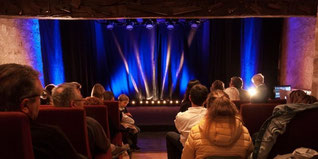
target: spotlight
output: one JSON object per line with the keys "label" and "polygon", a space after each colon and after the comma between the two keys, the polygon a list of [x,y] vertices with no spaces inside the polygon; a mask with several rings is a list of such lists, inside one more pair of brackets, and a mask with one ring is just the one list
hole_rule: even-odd
{"label": "spotlight", "polygon": [[141,104],[143,104],[143,101],[138,102]]}
{"label": "spotlight", "polygon": [[154,27],[154,22],[150,19],[151,20],[146,20],[145,24],[147,29],[150,30]]}
{"label": "spotlight", "polygon": [[108,30],[112,30],[114,28],[114,24],[110,23],[111,24],[107,24],[107,26],[106,26]]}
{"label": "spotlight", "polygon": [[166,104],[166,101],[164,99],[163,104]]}
{"label": "spotlight", "polygon": [[137,103],[134,101],[132,101],[133,106],[135,104]]}
{"label": "spotlight", "polygon": [[146,28],[149,30],[150,30],[154,27],[153,24],[146,24]]}
{"label": "spotlight", "polygon": [[193,20],[190,22],[192,30],[193,29],[197,29],[200,23],[200,20],[196,19],[198,20]]}
{"label": "spotlight", "polygon": [[177,104],[180,102],[177,100],[174,102]]}
{"label": "spotlight", "polygon": [[170,104],[173,104],[173,101],[171,99]]}
{"label": "spotlight", "polygon": [[144,102],[147,104],[150,102],[148,101]]}
{"label": "spotlight", "polygon": [[133,25],[129,24],[126,26],[126,30],[130,31],[133,30]]}
{"label": "spotlight", "polygon": [[152,101],[151,100],[151,104],[154,104],[156,102]]}
{"label": "spotlight", "polygon": [[174,28],[173,21],[172,20],[168,20],[166,24],[167,24],[167,29],[169,30],[173,30]]}
{"label": "spotlight", "polygon": [[191,26],[192,29],[197,29],[198,28],[198,24],[194,23],[192,23]]}
{"label": "spotlight", "polygon": [[158,101],[157,100],[157,104],[160,104],[162,102]]}
{"label": "spotlight", "polygon": [[252,96],[253,96],[257,93],[255,88],[249,88],[248,91],[249,95]]}

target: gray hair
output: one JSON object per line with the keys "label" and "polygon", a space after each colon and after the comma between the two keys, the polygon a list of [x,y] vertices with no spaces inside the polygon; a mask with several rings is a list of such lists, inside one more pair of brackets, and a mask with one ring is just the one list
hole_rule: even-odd
{"label": "gray hair", "polygon": [[82,98],[79,92],[78,94],[77,91],[78,91],[76,85],[72,83],[64,83],[57,86],[57,87],[53,89],[52,93],[53,105],[57,107],[71,107],[71,102],[74,100],[78,100],[76,99]]}

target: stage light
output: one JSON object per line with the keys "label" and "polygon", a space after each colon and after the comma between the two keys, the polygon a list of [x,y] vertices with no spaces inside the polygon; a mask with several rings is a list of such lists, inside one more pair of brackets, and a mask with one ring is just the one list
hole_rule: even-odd
{"label": "stage light", "polygon": [[162,102],[158,101],[157,100],[157,104],[160,104]]}
{"label": "stage light", "polygon": [[126,26],[126,30],[130,31],[133,30],[133,25],[129,24]]}
{"label": "stage light", "polygon": [[148,20],[146,20],[145,24],[147,29],[150,30],[154,27],[154,22],[150,19]]}
{"label": "stage light", "polygon": [[167,27],[168,30],[173,30],[174,29],[174,25],[170,24],[168,24]]}
{"label": "stage light", "polygon": [[257,93],[255,88],[253,87],[251,88],[249,88],[248,91],[249,95],[252,96],[253,96]]}
{"label": "stage light", "polygon": [[152,101],[151,100],[151,104],[154,104],[156,102]]}
{"label": "stage light", "polygon": [[144,102],[147,104],[150,102],[148,101]]}
{"label": "stage light", "polygon": [[164,99],[163,104],[166,104],[166,101]]}
{"label": "stage light", "polygon": [[198,24],[194,23],[192,23],[191,26],[192,29],[197,29],[198,28]]}
{"label": "stage light", "polygon": [[193,20],[190,22],[192,30],[193,29],[197,29],[201,21],[197,19],[198,20]]}
{"label": "stage light", "polygon": [[107,24],[107,26],[106,26],[108,30],[112,30],[114,28],[114,24],[110,23],[111,24]]}
{"label": "stage light", "polygon": [[177,100],[174,102],[177,104],[180,102]]}
{"label": "stage light", "polygon": [[171,99],[170,104],[173,104],[173,101]]}
{"label": "stage light", "polygon": [[143,104],[143,101],[138,102],[141,104]]}
{"label": "stage light", "polygon": [[132,101],[133,106],[135,104],[137,103],[134,101]]}
{"label": "stage light", "polygon": [[146,28],[150,30],[154,27],[153,24],[146,24]]}

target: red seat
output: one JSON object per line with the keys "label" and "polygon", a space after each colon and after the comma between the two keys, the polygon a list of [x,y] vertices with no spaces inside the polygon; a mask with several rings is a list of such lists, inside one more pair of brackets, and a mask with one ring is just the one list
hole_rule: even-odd
{"label": "red seat", "polygon": [[109,126],[108,115],[108,110],[106,106],[104,105],[85,105],[84,108],[86,112],[86,115],[91,117],[98,121],[102,126],[108,138],[110,138]]}
{"label": "red seat", "polygon": [[122,141],[122,135],[120,131],[119,133],[120,127],[120,115],[118,102],[112,102],[106,101],[104,103],[107,107],[108,109],[108,113],[109,121],[112,122],[113,127],[110,127],[110,129],[115,129],[109,131],[117,132],[112,136],[111,137],[111,142],[115,145],[121,145]]}
{"label": "red seat", "polygon": [[303,147],[310,148],[316,150],[318,150],[318,125],[318,119],[317,121],[318,113],[318,108],[314,109],[307,110],[303,112],[298,113],[287,125],[285,133],[278,137],[269,155],[269,158],[273,158],[277,155],[279,154],[283,154],[292,153],[296,148]]}
{"label": "red seat", "polygon": [[240,111],[242,118],[244,124],[249,131],[249,132],[251,136],[255,133],[259,131],[260,128],[266,119],[272,115],[272,112],[275,106],[280,105],[276,103],[249,103],[247,104],[242,104],[240,107]]}
{"label": "red seat", "polygon": [[87,128],[85,117],[85,112],[83,109],[79,109],[64,107],[49,107],[41,106],[39,112],[39,114],[37,120],[39,123],[43,123],[53,125],[59,126],[65,134],[69,139],[77,151],[78,152],[90,158],[92,158],[90,153],[88,137]]}
{"label": "red seat", "polygon": [[3,159],[33,159],[34,157],[30,129],[29,120],[27,116],[23,113],[21,112],[0,112],[0,128],[1,126],[0,135],[0,158]]}
{"label": "red seat", "polygon": [[271,99],[266,102],[271,103],[275,103],[282,104],[286,104],[287,100],[285,99]]}

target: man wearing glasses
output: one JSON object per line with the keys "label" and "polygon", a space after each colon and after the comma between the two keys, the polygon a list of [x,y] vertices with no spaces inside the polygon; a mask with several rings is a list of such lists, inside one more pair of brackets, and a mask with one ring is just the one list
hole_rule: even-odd
{"label": "man wearing glasses", "polygon": [[34,120],[37,118],[39,110],[40,102],[40,96],[45,99],[45,94],[43,94],[43,88],[39,80],[39,73],[29,66],[16,64],[4,64],[0,66],[0,111],[20,111],[26,114],[30,119],[30,127],[32,139],[33,149],[35,158],[53,158],[68,159],[72,158],[77,159],[85,158],[84,156],[76,152],[74,148],[63,132],[58,128],[54,126],[43,124],[36,123]]}
{"label": "man wearing glasses", "polygon": [[[113,158],[117,158],[123,153],[130,148],[129,147],[128,145],[118,146],[111,144],[104,131],[103,127],[96,120],[92,118],[87,116],[86,119],[88,132],[88,136],[90,145],[90,149],[92,153],[93,156],[99,153],[102,153],[107,152],[108,149],[111,148],[112,155]],[[64,107],[83,108],[84,102],[85,101],[82,96],[80,90],[79,84],[75,82],[68,82],[59,85],[55,88],[52,90],[53,105],[57,107]]]}

